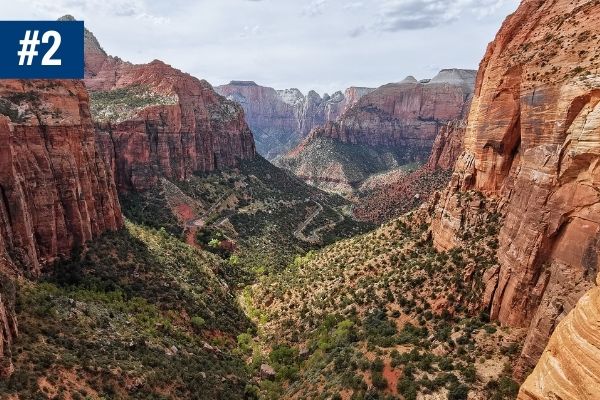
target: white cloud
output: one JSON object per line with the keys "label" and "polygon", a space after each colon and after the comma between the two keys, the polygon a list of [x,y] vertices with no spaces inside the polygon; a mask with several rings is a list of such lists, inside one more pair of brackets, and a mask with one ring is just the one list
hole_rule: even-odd
{"label": "white cloud", "polygon": [[34,0],[30,3],[39,11],[56,15],[57,18],[67,13],[73,14],[76,18],[80,19],[84,16],[129,17],[159,25],[170,22],[168,17],[152,14],[149,10],[145,0]]}
{"label": "white cloud", "polygon": [[323,14],[323,13],[327,0],[312,0],[309,4],[304,7],[302,14],[306,16],[313,17]]}
{"label": "white cloud", "polygon": [[[309,89],[331,93],[349,86],[377,86],[413,75],[420,79],[434,76],[438,69],[449,67],[477,68],[488,42],[492,39],[505,16],[514,10],[520,0],[413,0],[109,0],[13,0],[3,2],[3,19],[55,19],[65,14],[71,14],[84,21],[108,53],[134,63],[146,63],[158,58],[177,68],[217,85],[236,79],[253,80],[261,84],[277,88],[297,87],[306,93]],[[424,28],[428,30],[407,29],[407,26]]]}

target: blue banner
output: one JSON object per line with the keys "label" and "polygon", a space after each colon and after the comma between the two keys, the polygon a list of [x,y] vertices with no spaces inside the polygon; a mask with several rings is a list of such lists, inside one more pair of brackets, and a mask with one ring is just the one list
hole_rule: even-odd
{"label": "blue banner", "polygon": [[0,79],[84,79],[84,21],[0,21]]}

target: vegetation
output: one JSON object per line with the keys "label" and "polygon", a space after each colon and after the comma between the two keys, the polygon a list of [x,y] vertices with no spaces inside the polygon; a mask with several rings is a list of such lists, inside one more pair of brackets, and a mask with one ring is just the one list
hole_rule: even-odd
{"label": "vegetation", "polygon": [[238,307],[219,274],[221,268],[228,268],[219,258],[186,245],[163,230],[155,230],[128,223],[126,230],[105,235],[74,261],[60,264],[39,283],[23,282],[17,304],[20,334],[13,351],[16,370],[10,379],[0,382],[0,394],[15,394],[28,399],[55,397],[59,398],[154,399],[178,398],[207,399],[243,398],[249,377],[243,360],[235,354],[237,336],[243,331],[255,329]]}
{"label": "vegetation", "polygon": [[138,85],[134,85],[107,91],[100,91],[90,92],[90,104],[92,115],[95,121],[102,121],[121,122],[130,119],[140,110],[149,106],[156,105],[172,105],[177,104],[177,96],[174,94],[168,95],[160,94],[154,91],[149,87]]}
{"label": "vegetation", "polygon": [[[177,208],[170,203],[182,203],[191,204],[197,219],[204,226],[197,230],[193,236],[201,247],[226,259],[233,255],[238,257],[239,265],[249,272],[263,271],[268,273],[278,271],[293,260],[294,256],[316,249],[340,239],[362,233],[372,228],[372,224],[357,222],[346,214],[350,203],[339,196],[325,193],[308,185],[284,171],[275,167],[262,158],[258,157],[254,160],[242,162],[240,168],[192,176],[189,180],[175,183],[161,182],[162,189],[139,194],[126,195],[121,197],[124,214],[136,223],[155,228],[164,227],[170,233],[181,236],[187,217],[177,216]],[[321,210],[304,229],[298,229],[320,206]]]}
{"label": "vegetation", "polygon": [[[260,388],[259,395],[269,399],[276,393],[283,393],[286,398],[326,398],[340,392],[351,393],[353,398],[382,398],[399,395],[406,399],[415,399],[420,394],[441,393],[449,399],[466,399],[470,392],[487,393],[494,398],[513,398],[506,382],[512,382],[507,368],[515,354],[501,349],[495,343],[502,341],[517,344],[521,338],[506,329],[501,329],[490,322],[480,303],[483,290],[482,273],[495,264],[495,240],[499,223],[494,204],[486,204],[482,195],[470,192],[466,196],[481,198],[482,207],[475,224],[465,223],[464,234],[471,246],[438,253],[433,247],[423,215],[408,215],[368,234],[337,242],[320,251],[298,259],[278,274],[263,277],[242,300],[246,309],[252,309],[251,317],[260,327],[256,340],[267,346],[275,340],[304,355],[294,365],[294,379],[279,379],[266,388]],[[500,366],[501,373],[491,378],[481,372],[492,366]]]}
{"label": "vegetation", "polygon": [[341,189],[340,182],[328,182],[326,177],[322,176],[323,171],[329,171],[331,165],[340,166],[340,173],[335,178],[347,186],[344,191],[350,191],[357,188],[364,181],[375,174],[406,166],[414,166],[416,162],[424,162],[429,155],[429,149],[405,146],[395,148],[387,146],[373,146],[345,143],[332,139],[320,137],[310,141],[298,155],[282,157],[276,161],[278,165],[298,175],[301,170],[304,178],[320,182],[317,186],[326,189],[333,187]]}

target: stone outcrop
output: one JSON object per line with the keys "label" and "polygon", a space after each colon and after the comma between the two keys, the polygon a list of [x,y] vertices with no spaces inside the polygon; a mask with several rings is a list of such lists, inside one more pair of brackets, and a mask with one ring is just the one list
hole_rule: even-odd
{"label": "stone outcrop", "polygon": [[[568,400],[593,400],[599,398],[600,378],[600,287],[595,287],[583,296],[572,311],[558,324],[547,346],[534,370],[521,387],[518,399],[523,400],[561,399]],[[596,281],[600,284],[600,275]]]}
{"label": "stone outcrop", "polygon": [[434,242],[439,249],[447,249],[460,244],[460,233],[465,222],[479,211],[461,204],[461,191],[475,190],[498,200],[504,217],[499,236],[498,265],[484,276],[486,288],[482,306],[490,308],[491,317],[506,325],[530,328],[515,375],[521,378],[535,365],[557,323],[571,310],[582,295],[592,287],[600,259],[600,155],[600,78],[597,40],[600,35],[600,3],[592,1],[576,0],[524,0],[517,11],[507,19],[489,47],[481,64],[465,137],[465,150],[457,162],[452,181],[437,203],[432,227]]}
{"label": "stone outcrop", "polygon": [[466,120],[456,120],[450,122],[439,130],[439,132],[433,144],[431,153],[427,162],[424,167],[427,171],[434,171],[438,169],[447,170],[452,170],[456,161],[463,151],[464,140],[464,136],[466,129]]}
{"label": "stone outcrop", "polygon": [[297,145],[313,128],[335,120],[348,108],[357,102],[361,97],[375,89],[354,87],[348,88],[345,93],[339,92],[321,97],[316,91],[311,91],[305,96],[297,89],[276,90],[268,87],[260,86],[251,81],[233,81],[228,84],[216,87],[215,91],[231,100],[237,102],[243,107],[247,121],[254,135],[257,145],[257,150],[268,159],[274,159]]}
{"label": "stone outcrop", "polygon": [[114,171],[117,186],[120,191],[145,190],[154,186],[160,177],[183,180],[195,172],[207,172],[238,165],[239,160],[252,158],[256,155],[252,133],[245,121],[242,108],[237,104],[224,98],[216,93],[208,82],[197,79],[160,61],[154,61],[148,64],[134,65],[113,57],[106,56],[91,33],[86,35],[86,72],[85,83],[91,95],[98,140]]}
{"label": "stone outcrop", "polygon": [[[342,193],[350,191],[371,175],[414,162],[426,163],[437,137],[436,157],[431,168],[436,169],[438,162],[443,169],[450,168],[461,149],[461,122],[466,118],[473,92],[476,72],[468,70],[448,69],[442,71],[433,79],[425,83],[419,82],[413,77],[408,77],[401,82],[385,85],[361,97],[356,104],[348,108],[338,119],[313,130],[303,142],[279,160],[278,164],[308,182],[324,189]],[[338,182],[332,187],[331,181]]]}
{"label": "stone outcrop", "polygon": [[246,120],[254,135],[258,152],[270,160],[300,140],[299,124],[297,110],[303,100],[302,94],[298,91],[297,93],[290,91],[287,98],[282,98],[278,92],[272,88],[260,86],[253,82],[239,81],[233,81],[229,84],[214,88],[217,92],[228,99],[241,105],[244,110]]}
{"label": "stone outcrop", "polygon": [[17,275],[37,276],[43,268],[62,258],[68,258],[73,250],[106,231],[119,229],[123,223],[113,177],[94,140],[94,129],[90,115],[88,95],[81,81],[31,81],[4,80],[0,84],[0,168],[0,360],[0,376],[11,372],[9,347],[18,330],[14,313],[14,289],[12,281]]}

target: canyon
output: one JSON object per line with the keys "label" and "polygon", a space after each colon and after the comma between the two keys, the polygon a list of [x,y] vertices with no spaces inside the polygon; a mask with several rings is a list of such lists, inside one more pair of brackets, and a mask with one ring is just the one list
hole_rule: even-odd
{"label": "canyon", "polygon": [[272,160],[285,153],[298,144],[313,129],[330,121],[334,121],[347,109],[356,103],[363,96],[373,91],[374,89],[358,87],[349,87],[343,94],[340,90],[331,95],[326,94],[322,97],[314,91],[310,91],[306,96],[297,89],[276,90],[272,88],[261,86],[251,81],[233,81],[228,84],[215,87],[216,92],[230,100],[240,104],[245,112],[246,119],[255,137],[258,152],[266,158]]}
{"label": "canyon", "polygon": [[442,127],[435,140],[427,162],[413,171],[397,170],[379,175],[361,185],[359,194],[353,209],[354,215],[361,220],[383,223],[421,206],[437,191],[444,189],[449,181],[456,161],[463,151],[463,141],[466,128],[466,120],[455,120]]}
{"label": "canyon", "polygon": [[[0,84],[0,395],[22,400],[36,396],[80,398],[194,398],[200,394],[209,398],[390,398],[507,399],[597,399],[600,382],[600,210],[600,2],[595,0],[523,0],[489,45],[478,70],[445,69],[429,81],[412,77],[374,89],[354,87],[322,97],[312,90],[305,96],[297,89],[277,90],[244,80],[216,87],[157,60],[138,66],[108,55],[91,32],[85,32],[85,80],[2,80]],[[261,154],[288,171],[274,167]]]}

